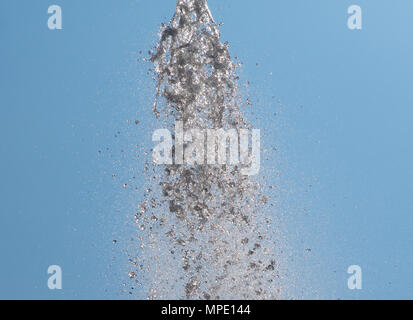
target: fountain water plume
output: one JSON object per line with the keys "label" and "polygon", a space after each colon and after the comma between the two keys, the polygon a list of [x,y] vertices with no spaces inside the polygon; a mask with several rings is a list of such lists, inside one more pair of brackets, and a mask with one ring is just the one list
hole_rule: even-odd
{"label": "fountain water plume", "polygon": [[[148,297],[152,299],[274,299],[280,296],[278,265],[274,253],[274,242],[269,218],[266,213],[267,198],[258,180],[241,174],[239,166],[219,165],[173,165],[159,166],[147,165],[153,169],[148,171],[149,187],[135,219],[141,230],[141,250],[133,260],[140,268],[150,285]],[[173,130],[175,121],[182,121],[185,128],[218,128],[239,130],[243,128],[250,129],[250,125],[241,112],[242,99],[239,93],[237,66],[231,59],[227,43],[222,43],[218,26],[215,22],[205,0],[178,0],[175,14],[168,24],[163,24],[159,33],[159,41],[151,55],[157,96],[153,109],[155,115],[162,124]]]}

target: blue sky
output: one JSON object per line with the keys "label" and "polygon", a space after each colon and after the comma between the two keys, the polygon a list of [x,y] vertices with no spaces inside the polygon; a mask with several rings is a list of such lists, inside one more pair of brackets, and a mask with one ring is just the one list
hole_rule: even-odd
{"label": "blue sky", "polygon": [[[358,299],[363,298],[413,298],[413,252],[410,246],[413,240],[412,153],[411,126],[413,118],[413,44],[411,40],[413,3],[407,0],[389,1],[346,0],[278,1],[210,0],[209,5],[217,22],[223,22],[222,38],[230,43],[231,53],[243,62],[242,81],[252,81],[249,89],[255,109],[251,116],[254,126],[265,131],[264,145],[275,145],[278,151],[262,165],[264,169],[277,168],[281,175],[269,178],[279,185],[277,210],[284,222],[282,231],[288,242],[292,294],[298,298]],[[119,291],[127,280],[127,260],[122,252],[122,241],[130,238],[134,231],[129,210],[137,200],[122,193],[122,186],[131,167],[139,171],[142,159],[133,164],[122,151],[130,150],[131,146],[149,141],[150,135],[143,129],[154,121],[150,108],[155,88],[143,66],[135,61],[154,44],[160,23],[168,21],[175,10],[175,1],[89,0],[2,0],[0,4],[0,31],[1,49],[0,98],[2,111],[1,182],[0,246],[2,254],[0,269],[0,298],[48,299],[97,298],[128,298]],[[53,292],[47,288],[47,267],[54,263],[63,268],[63,290]],[[63,30],[50,31],[47,27],[47,7],[53,4],[61,5],[63,12]],[[363,11],[363,30],[354,31],[347,29],[347,8],[352,4],[360,5]],[[347,287],[347,266],[359,264],[363,271],[363,290],[350,291]],[[142,126],[134,126],[135,119],[141,120]]]}

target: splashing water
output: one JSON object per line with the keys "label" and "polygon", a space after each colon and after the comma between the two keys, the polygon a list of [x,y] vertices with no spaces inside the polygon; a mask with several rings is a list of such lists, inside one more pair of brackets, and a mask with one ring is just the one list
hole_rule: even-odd
{"label": "splashing water", "polygon": [[[140,271],[142,284],[150,284],[148,299],[275,299],[281,296],[277,260],[274,253],[274,239],[271,230],[269,217],[265,215],[267,199],[259,182],[254,178],[242,175],[238,166],[216,165],[176,165],[147,166],[149,183],[145,198],[135,218],[140,230],[140,252],[132,260],[137,269],[129,273],[133,280]],[[248,129],[252,128],[239,110],[243,103],[238,90],[236,64],[231,60],[227,43],[221,43],[219,29],[213,18],[205,0],[178,0],[175,14],[168,25],[162,25],[159,41],[151,57],[154,76],[157,83],[157,96],[153,110],[159,121],[173,132],[174,121],[182,121],[185,128],[201,128]]]}

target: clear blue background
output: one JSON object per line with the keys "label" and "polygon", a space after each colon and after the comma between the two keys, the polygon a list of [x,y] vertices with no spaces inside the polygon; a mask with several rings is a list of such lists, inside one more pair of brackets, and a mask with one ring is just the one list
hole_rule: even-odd
{"label": "clear blue background", "polygon": [[[413,298],[413,252],[411,247],[413,236],[412,162],[413,78],[413,2],[406,0],[391,1],[343,0],[276,0],[209,0],[209,6],[216,20],[225,23],[221,29],[223,40],[229,41],[231,52],[243,61],[242,79],[251,81],[250,92],[255,105],[253,125],[266,131],[264,146],[277,145],[277,152],[263,166],[263,170],[275,168],[281,173],[273,181],[279,185],[277,210],[284,220],[283,232],[289,245],[286,249],[291,270],[290,297],[343,299],[376,298]],[[134,124],[135,118],[146,124],[152,122],[151,101],[154,89],[150,79],[136,61],[154,44],[160,23],[169,21],[175,11],[175,1],[89,0],[1,0],[0,5],[0,104],[1,108],[0,251],[0,298],[48,299],[73,298],[129,298],[122,290],[127,280],[128,263],[121,240],[130,238],[134,231],[129,209],[136,200],[122,195],[122,185],[127,182],[129,168],[141,168],[142,159],[133,164],[123,153],[134,145],[149,142],[147,133]],[[354,263],[363,267],[363,291],[347,290],[347,267]],[[50,291],[47,287],[47,266],[59,264],[63,270],[63,291]],[[63,30],[51,31],[47,28],[47,7],[57,3],[63,8]],[[363,8],[363,30],[354,32],[347,28],[347,9],[353,3]]]}

